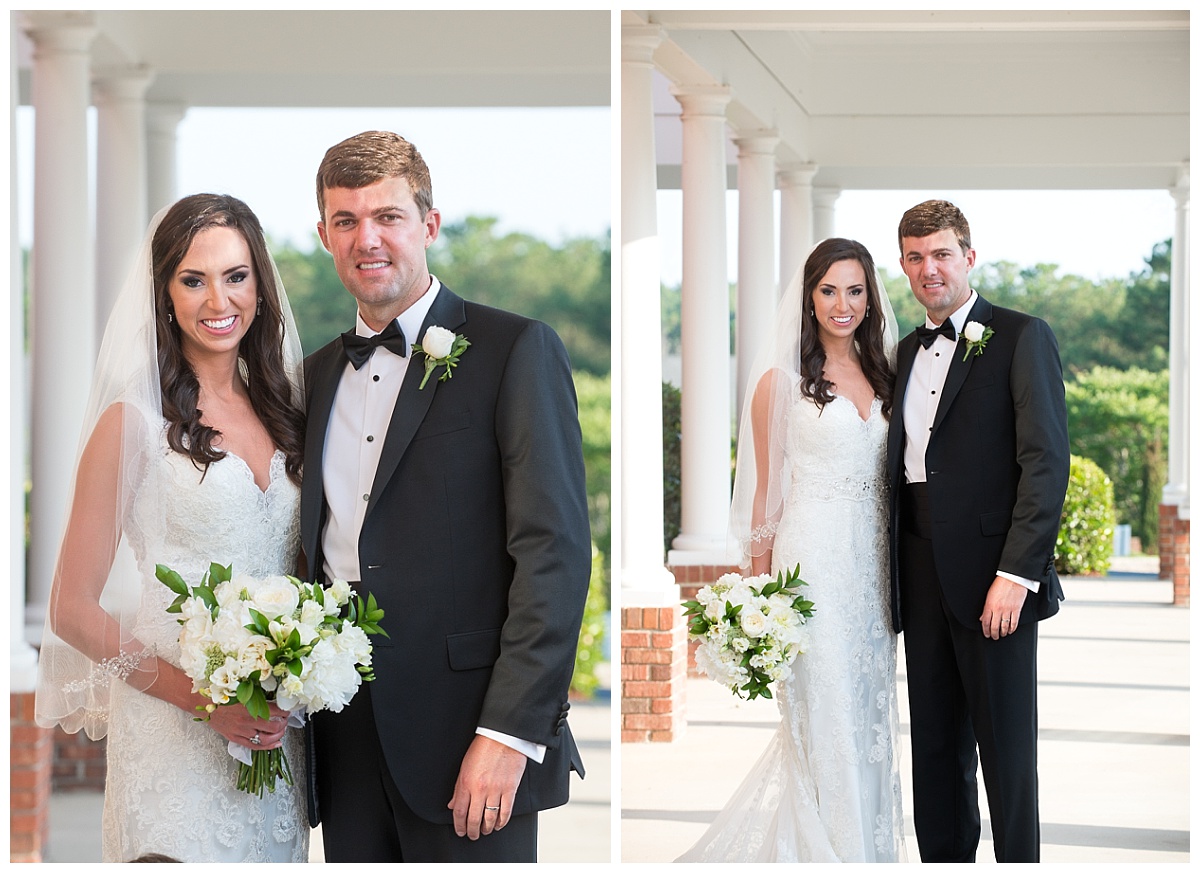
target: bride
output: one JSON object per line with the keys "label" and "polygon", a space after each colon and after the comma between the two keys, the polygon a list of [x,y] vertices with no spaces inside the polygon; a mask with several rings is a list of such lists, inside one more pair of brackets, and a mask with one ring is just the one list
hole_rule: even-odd
{"label": "bride", "polygon": [[752,574],[774,573],[800,565],[806,597],[816,603],[807,648],[793,664],[793,676],[775,687],[782,721],[765,752],[708,831],[679,861],[850,862],[903,860],[901,793],[898,774],[899,723],[896,684],[896,639],[889,620],[885,444],[892,401],[892,362],[896,338],[895,320],[867,249],[853,240],[829,239],[817,245],[783,297],[773,340],[758,355],[742,420],[730,529]]}
{"label": "bride", "polygon": [[[254,576],[296,572],[303,425],[300,346],[292,316],[257,219],[240,199],[203,193],[184,198],[156,218],[106,328],[88,406],[67,524],[56,567],[39,665],[36,711],[38,723],[107,738],[107,779],[103,817],[103,861],[126,861],[153,852],[184,861],[307,861],[303,737],[273,705],[270,721],[253,720],[242,706],[218,706],[206,722],[195,720],[205,702],[179,667],[178,622],[166,609],[175,595],[155,578],[155,563],[167,564],[195,585],[213,561]],[[234,749],[269,749],[284,746],[294,781],[260,798],[236,790]]]}

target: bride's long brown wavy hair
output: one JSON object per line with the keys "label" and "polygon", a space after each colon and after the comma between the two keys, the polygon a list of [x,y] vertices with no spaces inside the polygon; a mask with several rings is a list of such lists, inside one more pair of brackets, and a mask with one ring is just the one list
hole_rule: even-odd
{"label": "bride's long brown wavy hair", "polygon": [[304,413],[294,397],[285,368],[283,354],[284,324],[278,289],[259,220],[244,202],[229,195],[197,194],[183,198],[166,212],[152,240],[152,264],[156,329],[163,415],[168,424],[167,437],[171,449],[187,456],[202,470],[227,454],[212,445],[221,432],[201,422],[198,378],[183,352],[180,325],[167,317],[171,310],[169,287],[171,279],[199,232],[216,226],[237,229],[249,247],[262,307],[239,344],[238,355],[245,365],[250,404],[276,446],[285,453],[287,475],[299,485],[303,460]]}
{"label": "bride's long brown wavy hair", "polygon": [[834,399],[833,384],[823,376],[826,354],[819,335],[819,328],[813,313],[813,296],[820,281],[834,264],[843,260],[857,260],[864,270],[868,294],[869,315],[859,325],[854,334],[863,372],[875,394],[882,402],[882,415],[890,419],[893,394],[893,372],[884,349],[884,327],[876,269],[869,251],[860,242],[842,238],[829,238],[816,246],[805,263],[803,278],[803,301],[800,352],[801,392],[821,407]]}

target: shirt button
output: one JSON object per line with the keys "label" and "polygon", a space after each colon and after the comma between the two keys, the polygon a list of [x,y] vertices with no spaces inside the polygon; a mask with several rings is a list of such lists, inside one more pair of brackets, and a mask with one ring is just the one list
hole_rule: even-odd
{"label": "shirt button", "polygon": [[373,381],[377,382],[381,379],[379,375],[375,375],[372,377]]}
{"label": "shirt button", "polygon": [[369,442],[373,442],[374,440],[374,436],[372,435],[367,435],[366,439],[368,443]]}
{"label": "shirt button", "polygon": [[936,395],[936,390],[931,390],[931,395]]}
{"label": "shirt button", "polygon": [[364,501],[369,501],[369,497],[370,497],[369,493],[362,495]]}

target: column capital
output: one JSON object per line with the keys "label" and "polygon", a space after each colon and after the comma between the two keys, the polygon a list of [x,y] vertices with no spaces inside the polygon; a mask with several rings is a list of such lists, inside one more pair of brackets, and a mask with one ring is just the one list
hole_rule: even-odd
{"label": "column capital", "polygon": [[665,32],[661,25],[653,24],[646,25],[623,25],[621,33],[622,63],[643,64],[652,64],[653,53],[665,38]]}
{"label": "column capital", "polygon": [[1185,161],[1178,170],[1175,184],[1169,191],[1175,200],[1178,207],[1188,205],[1190,201],[1190,161]]}
{"label": "column capital", "polygon": [[819,168],[818,164],[811,162],[793,163],[781,166],[778,172],[779,188],[787,188],[810,185]]}
{"label": "column capital", "polygon": [[778,132],[774,130],[758,130],[744,132],[734,138],[733,142],[738,148],[738,157],[761,156],[774,156],[776,148],[780,140]]}
{"label": "column capital", "polygon": [[683,107],[683,119],[706,117],[725,119],[725,110],[732,98],[732,92],[728,86],[718,85],[690,85],[686,86],[672,86],[670,92]]}
{"label": "column capital", "polygon": [[821,187],[813,186],[813,196],[814,204],[819,207],[832,207],[842,192],[841,188],[835,186]]}
{"label": "column capital", "polygon": [[35,45],[35,58],[41,51],[71,52],[86,53],[97,34],[93,13],[80,11],[31,11],[23,13],[25,22],[23,29]]}
{"label": "column capital", "polygon": [[177,127],[184,118],[189,108],[187,104],[180,102],[161,102],[151,101],[146,103],[145,110],[147,129],[153,133],[165,133],[174,135]]}
{"label": "column capital", "polygon": [[154,79],[154,74],[147,65],[140,64],[127,66],[102,68],[93,71],[93,99],[99,105],[143,100],[147,90]]}

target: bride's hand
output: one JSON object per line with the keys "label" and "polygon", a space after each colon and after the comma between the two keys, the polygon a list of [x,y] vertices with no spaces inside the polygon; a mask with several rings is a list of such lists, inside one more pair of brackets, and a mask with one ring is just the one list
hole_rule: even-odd
{"label": "bride's hand", "polygon": [[[271,703],[269,704],[271,716],[268,720],[254,719],[242,705],[230,705],[218,706],[210,715],[209,725],[226,739],[243,745],[253,750],[265,750],[279,747],[282,743],[288,720],[288,712]],[[256,744],[252,739],[257,736],[260,741]]]}

